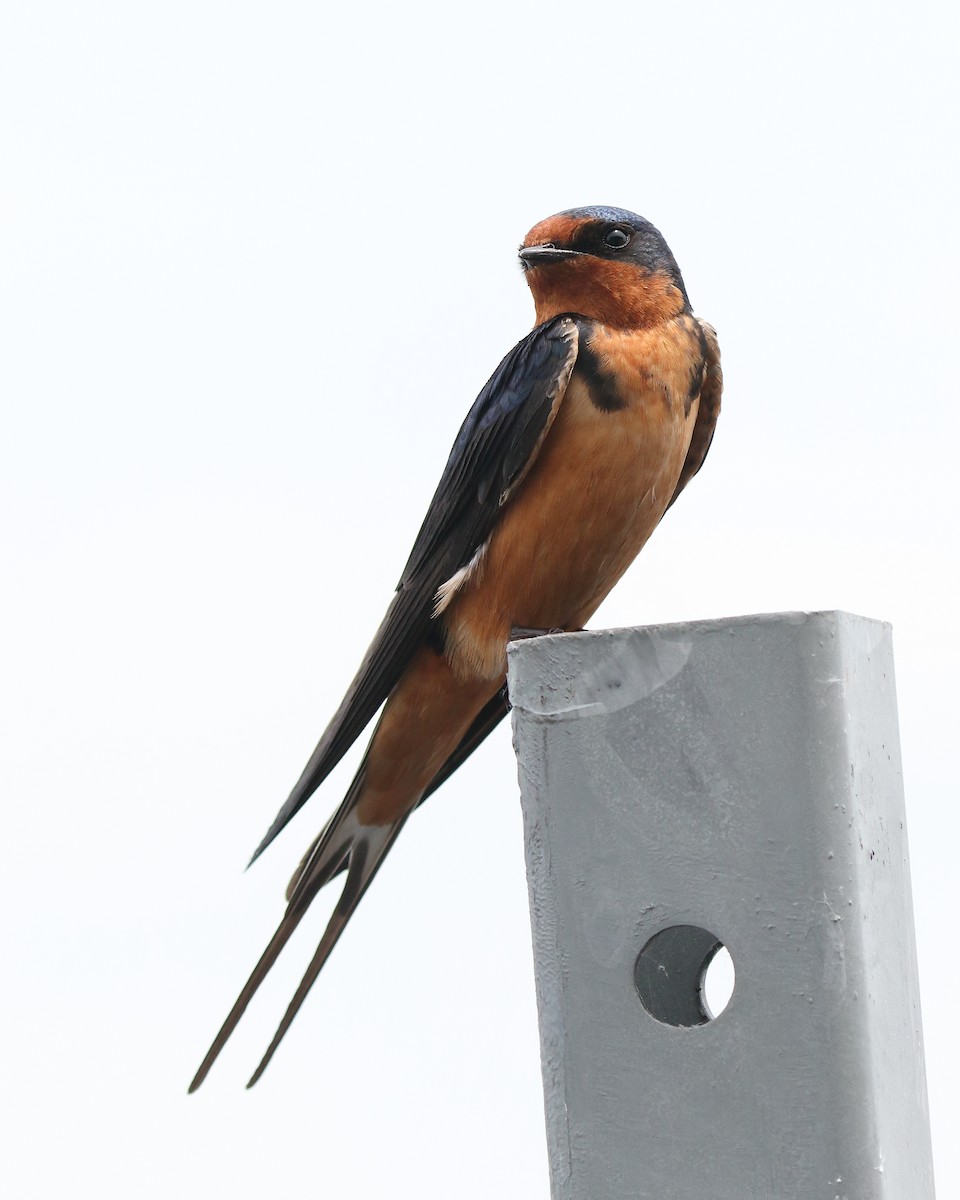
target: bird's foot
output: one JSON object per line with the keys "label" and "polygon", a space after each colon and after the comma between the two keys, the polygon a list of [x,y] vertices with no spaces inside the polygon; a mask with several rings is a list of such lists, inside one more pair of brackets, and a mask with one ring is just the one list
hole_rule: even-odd
{"label": "bird's foot", "polygon": [[[569,631],[559,627],[547,629],[545,628],[535,628],[520,626],[512,626],[508,641],[523,640],[548,635],[552,635],[561,634]],[[578,632],[583,630],[577,630],[573,632]]]}

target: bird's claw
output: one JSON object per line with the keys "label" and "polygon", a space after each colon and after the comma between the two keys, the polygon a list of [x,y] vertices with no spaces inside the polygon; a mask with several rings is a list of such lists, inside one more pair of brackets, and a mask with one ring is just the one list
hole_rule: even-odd
{"label": "bird's claw", "polygon": [[562,634],[568,631],[559,627],[547,629],[519,626],[512,626],[510,632],[509,641],[523,640],[542,636]]}

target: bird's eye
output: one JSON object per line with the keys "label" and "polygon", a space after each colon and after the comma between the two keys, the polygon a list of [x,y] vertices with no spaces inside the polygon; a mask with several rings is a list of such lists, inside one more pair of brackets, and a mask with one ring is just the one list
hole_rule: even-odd
{"label": "bird's eye", "polygon": [[623,230],[618,228],[614,228],[606,233],[603,240],[605,245],[614,249],[620,249],[626,246],[630,240],[629,234]]}

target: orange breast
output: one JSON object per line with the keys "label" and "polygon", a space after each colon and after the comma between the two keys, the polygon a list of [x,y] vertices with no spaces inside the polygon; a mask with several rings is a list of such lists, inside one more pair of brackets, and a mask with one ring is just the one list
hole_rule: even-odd
{"label": "orange breast", "polygon": [[607,381],[614,378],[622,407],[604,410],[593,401],[596,389],[582,369],[575,369],[554,424],[533,467],[507,505],[477,565],[457,591],[444,615],[449,661],[460,678],[500,678],[504,674],[506,645],[512,626],[572,629],[581,627],[625,571],[657,525],[672,496],[688,449],[697,411],[696,396],[691,404],[690,387],[699,363],[699,341],[685,318],[654,329],[625,332],[597,326],[588,343]]}

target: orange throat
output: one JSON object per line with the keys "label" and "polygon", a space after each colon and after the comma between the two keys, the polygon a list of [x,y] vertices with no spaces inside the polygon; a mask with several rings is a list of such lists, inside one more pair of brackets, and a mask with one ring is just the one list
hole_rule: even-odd
{"label": "orange throat", "polygon": [[687,301],[674,281],[666,273],[644,271],[631,264],[602,261],[585,256],[531,267],[525,275],[534,298],[538,325],[566,312],[581,315],[613,328],[628,329],[648,328],[669,320],[684,311]]}

